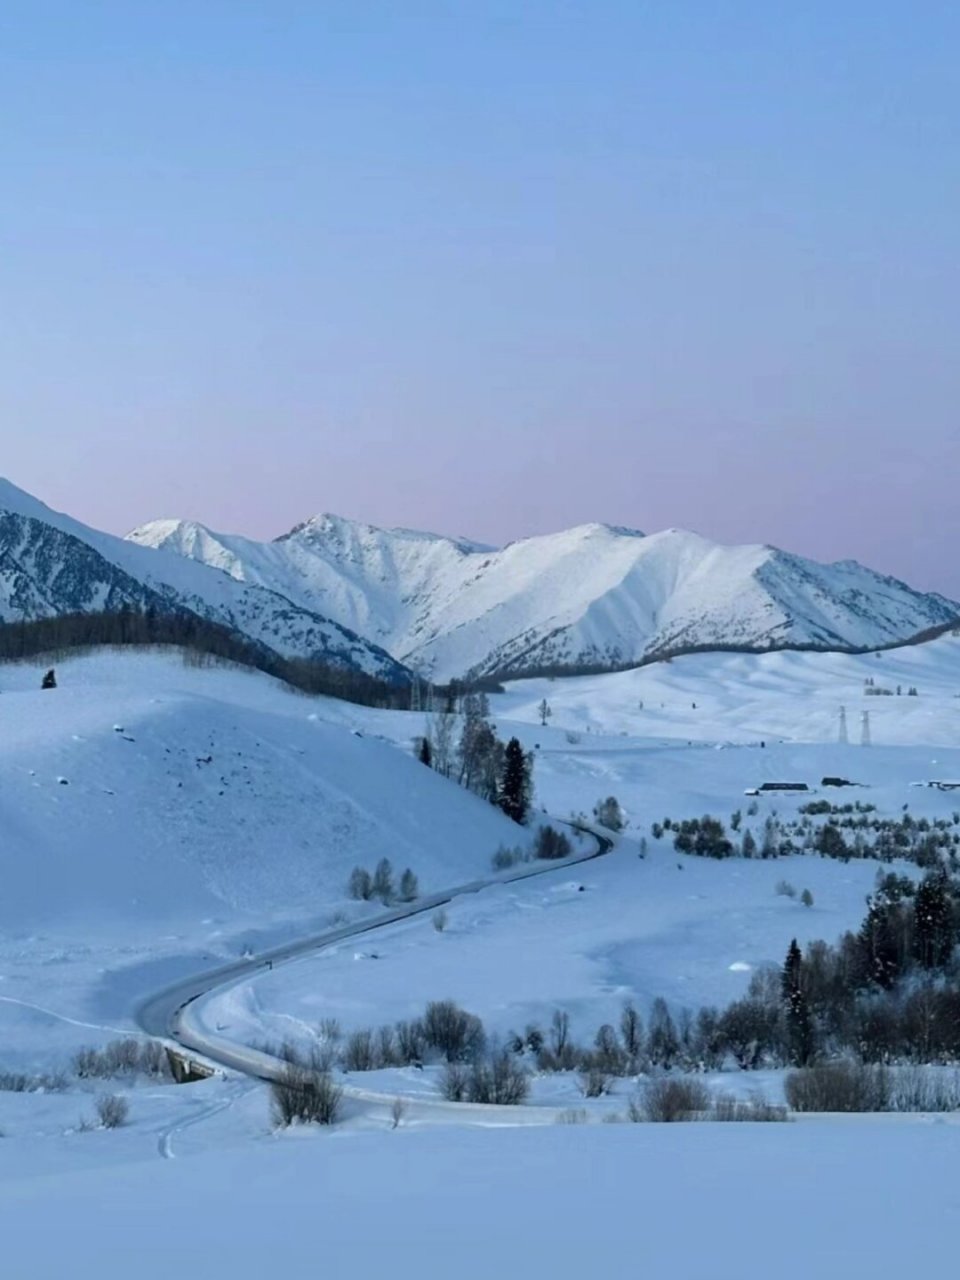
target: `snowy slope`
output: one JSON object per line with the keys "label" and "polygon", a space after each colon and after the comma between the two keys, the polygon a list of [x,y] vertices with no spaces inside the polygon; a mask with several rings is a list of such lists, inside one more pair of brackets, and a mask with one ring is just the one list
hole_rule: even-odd
{"label": "snowy slope", "polygon": [[596,524],[515,542],[500,550],[408,530],[385,530],[327,515],[310,520],[270,544],[216,533],[195,523],[165,520],[145,525],[128,535],[132,541],[217,567],[238,581],[276,590],[304,608],[327,614],[391,652],[396,658],[438,679],[498,671],[517,673],[551,665],[630,663],[657,652],[700,646],[869,648],[908,638],[959,616],[960,606],[937,595],[916,593],[904,584],[851,562],[821,565],[767,546],[722,547],[685,530],[670,530],[647,537],[636,531]]}
{"label": "snowy slope", "polygon": [[402,670],[388,655],[328,618],[297,605],[267,587],[242,583],[210,568],[97,531],[53,510],[0,478],[0,622],[47,617],[60,614],[119,609],[123,604],[166,612],[185,609],[230,628],[249,639],[286,656],[317,658],[391,679],[403,676]]}
{"label": "snowy slope", "polygon": [[325,702],[298,697],[266,677],[241,671],[186,669],[177,657],[108,653],[58,664],[59,688],[41,692],[38,666],[0,666],[0,823],[5,834],[0,849],[0,929],[36,925],[90,929],[168,920],[193,921],[212,915],[239,926],[286,916],[313,917],[345,904],[347,876],[356,863],[372,868],[381,856],[417,872],[423,888],[441,888],[485,873],[500,841],[515,841],[519,830],[496,810],[419,764],[409,752],[318,719]]}

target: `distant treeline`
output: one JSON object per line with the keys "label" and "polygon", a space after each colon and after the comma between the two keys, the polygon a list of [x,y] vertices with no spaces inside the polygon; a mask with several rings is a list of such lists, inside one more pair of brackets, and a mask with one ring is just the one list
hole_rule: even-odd
{"label": "distant treeline", "polygon": [[637,669],[657,663],[669,662],[674,658],[704,653],[731,653],[759,655],[778,652],[809,652],[860,655],[883,652],[924,644],[950,632],[960,633],[960,617],[919,632],[909,638],[875,646],[834,645],[783,641],[775,641],[763,646],[727,643],[691,644],[668,645],[653,651],[636,660],[604,663],[559,663],[534,665],[517,670],[510,667],[502,668],[480,679],[489,685],[501,686],[505,683],[522,679],[550,679],[602,675]]}
{"label": "distant treeline", "polygon": [[138,647],[173,646],[181,649],[197,663],[224,663],[259,670],[306,694],[330,696],[365,705],[388,707],[408,707],[410,689],[355,670],[316,660],[285,658],[265,646],[245,640],[226,627],[185,610],[157,611],[126,607],[118,611],[62,615],[33,621],[17,621],[0,624],[0,662],[18,662],[42,656],[51,660],[102,647]]}

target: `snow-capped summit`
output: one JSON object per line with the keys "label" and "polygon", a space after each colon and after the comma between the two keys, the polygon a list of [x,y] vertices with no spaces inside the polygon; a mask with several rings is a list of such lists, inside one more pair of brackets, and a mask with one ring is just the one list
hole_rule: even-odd
{"label": "snow-capped summit", "polygon": [[238,580],[269,588],[304,608],[324,614],[386,649],[401,661],[437,679],[497,672],[517,674],[546,666],[620,665],[674,650],[701,647],[764,649],[773,647],[868,648],[906,639],[959,617],[960,606],[936,594],[923,594],[848,560],[827,566],[763,545],[724,547],[690,531],[674,529],[652,534],[596,522],[520,540],[498,550],[466,541],[404,529],[385,529],[327,514],[303,522],[272,543],[260,543],[186,523],[159,521],[141,527],[128,536],[142,545],[167,550],[221,569]]}

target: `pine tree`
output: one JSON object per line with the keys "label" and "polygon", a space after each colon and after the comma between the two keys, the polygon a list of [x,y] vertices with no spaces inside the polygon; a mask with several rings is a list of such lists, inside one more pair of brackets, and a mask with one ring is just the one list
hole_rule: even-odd
{"label": "pine tree", "polygon": [[914,956],[925,969],[932,969],[944,966],[951,956],[954,945],[954,924],[952,907],[945,876],[941,873],[926,877],[921,883],[916,894],[914,911],[915,923],[913,946]]}
{"label": "pine tree", "polygon": [[41,688],[43,690],[53,689],[57,687],[55,669],[51,668],[45,674],[42,679]]}
{"label": "pine tree", "polygon": [[530,781],[529,774],[530,766],[518,738],[512,737],[506,746],[498,798],[498,805],[506,815],[516,822],[523,824],[528,814]]}
{"label": "pine tree", "polygon": [[814,1028],[804,984],[804,962],[797,940],[793,939],[788,950],[781,981],[785,1011],[789,1052],[793,1065],[804,1066],[809,1062],[814,1053]]}
{"label": "pine tree", "polygon": [[421,739],[418,754],[419,761],[428,767],[432,767],[432,748],[429,736],[425,735]]}
{"label": "pine tree", "polygon": [[869,981],[887,989],[893,986],[901,973],[903,960],[892,915],[900,909],[896,906],[873,899],[870,904],[858,936],[865,978]]}

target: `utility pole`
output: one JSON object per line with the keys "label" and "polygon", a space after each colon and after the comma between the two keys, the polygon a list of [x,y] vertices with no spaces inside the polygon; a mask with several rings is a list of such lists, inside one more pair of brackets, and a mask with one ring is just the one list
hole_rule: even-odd
{"label": "utility pole", "polygon": [[871,746],[871,735],[869,715],[869,711],[865,710],[862,712],[861,725],[861,746]]}
{"label": "utility pole", "polygon": [[839,713],[839,725],[838,740],[840,744],[847,745],[849,740],[845,706],[841,706]]}

